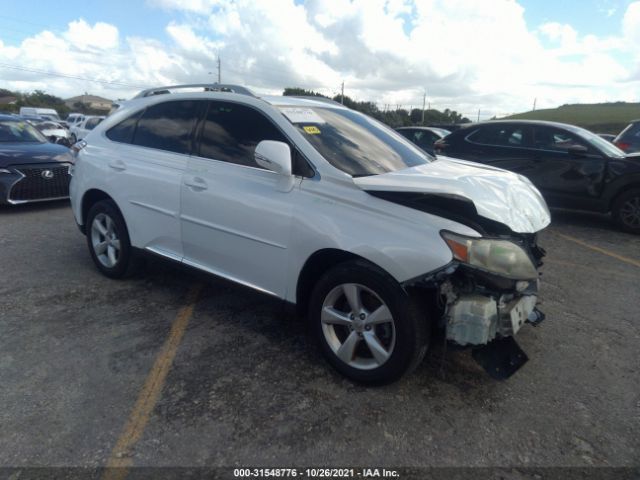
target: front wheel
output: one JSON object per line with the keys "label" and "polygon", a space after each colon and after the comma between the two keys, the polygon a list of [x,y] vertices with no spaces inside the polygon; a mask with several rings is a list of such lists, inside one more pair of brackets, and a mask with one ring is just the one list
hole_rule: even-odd
{"label": "front wheel", "polygon": [[640,234],[640,189],[634,189],[622,193],[615,201],[612,210],[613,218],[621,229],[631,233]]}
{"label": "front wheel", "polygon": [[385,384],[396,380],[417,366],[426,353],[429,329],[426,314],[395,280],[383,271],[363,261],[351,261],[339,265],[328,271],[317,283],[312,294],[309,315],[315,336],[324,355],[333,367],[348,378],[361,383],[372,384]]}

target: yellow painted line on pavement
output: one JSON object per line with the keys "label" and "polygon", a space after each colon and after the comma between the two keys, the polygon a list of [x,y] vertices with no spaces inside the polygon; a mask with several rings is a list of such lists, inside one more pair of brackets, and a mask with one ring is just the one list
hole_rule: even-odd
{"label": "yellow painted line on pavement", "polygon": [[574,237],[564,234],[557,232],[553,232],[557,235],[565,239],[573,242],[586,248],[603,254],[617,259],[621,261],[640,268],[640,261],[621,255],[601,247],[596,246],[592,245]]}
{"label": "yellow painted line on pavement", "polygon": [[101,479],[106,480],[122,480],[126,477],[133,462],[131,455],[131,451],[143,433],[162,391],[168,373],[196,304],[202,285],[196,284],[191,287],[187,296],[186,303],[180,310],[173,322],[170,333],[157,356],[154,364],[146,379],[131,413],[106,465],[106,469]]}

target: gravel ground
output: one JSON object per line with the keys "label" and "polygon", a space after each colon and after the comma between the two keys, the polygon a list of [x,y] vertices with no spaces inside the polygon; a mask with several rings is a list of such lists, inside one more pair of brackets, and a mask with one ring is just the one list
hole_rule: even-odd
{"label": "gravel ground", "polygon": [[[548,318],[538,327],[525,326],[516,338],[531,360],[505,383],[491,380],[464,351],[448,351],[434,344],[424,363],[413,374],[390,386],[372,389],[354,385],[333,372],[309,343],[303,326],[281,303],[241,287],[154,259],[135,279],[114,282],[98,274],[88,255],[84,237],[77,231],[67,202],[0,209],[0,467],[72,466],[97,468],[105,466],[192,285],[204,285],[165,382],[137,441],[125,455],[134,466],[232,466],[525,467],[638,467],[640,463],[640,287],[640,238],[616,231],[606,217],[554,211],[554,225],[542,233],[540,243],[549,251],[543,271],[542,308]],[[576,243],[573,238],[630,260],[625,261]]]}

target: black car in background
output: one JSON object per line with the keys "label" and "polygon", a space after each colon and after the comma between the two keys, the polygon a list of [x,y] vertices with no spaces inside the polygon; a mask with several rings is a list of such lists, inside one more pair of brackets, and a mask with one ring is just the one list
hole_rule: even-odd
{"label": "black car in background", "polygon": [[620,149],[628,153],[640,152],[640,119],[631,122],[613,141]]}
{"label": "black car in background", "polygon": [[435,154],[433,146],[435,141],[440,140],[452,132],[441,128],[433,127],[424,127],[414,126],[412,127],[401,127],[396,129],[396,131],[428,153],[435,156]]}
{"label": "black car in background", "polygon": [[453,133],[435,143],[435,150],[437,154],[488,164],[524,175],[539,189],[551,207],[555,207],[603,212],[610,212],[618,225],[624,230],[640,234],[640,154],[626,154],[614,145],[595,134],[581,128],[561,123],[523,120],[519,121],[494,121],[472,124]]}
{"label": "black car in background", "polygon": [[0,204],[14,204],[68,198],[69,194],[70,168],[73,162],[73,158],[68,147],[51,143],[35,128],[27,122],[18,117],[7,115],[0,115]]}

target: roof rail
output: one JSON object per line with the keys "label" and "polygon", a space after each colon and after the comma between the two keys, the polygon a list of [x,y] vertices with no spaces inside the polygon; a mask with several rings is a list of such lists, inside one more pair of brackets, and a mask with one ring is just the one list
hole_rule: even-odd
{"label": "roof rail", "polygon": [[254,97],[256,96],[248,89],[242,86],[230,84],[220,84],[217,83],[213,84],[190,84],[167,86],[158,87],[144,90],[137,94],[134,98],[141,98],[155,95],[171,93],[171,90],[202,88],[206,91],[217,92],[226,92],[246,95]]}
{"label": "roof rail", "polygon": [[335,104],[345,106],[342,104],[332,99],[323,96],[299,95],[288,95],[294,98],[313,100],[325,103]]}

